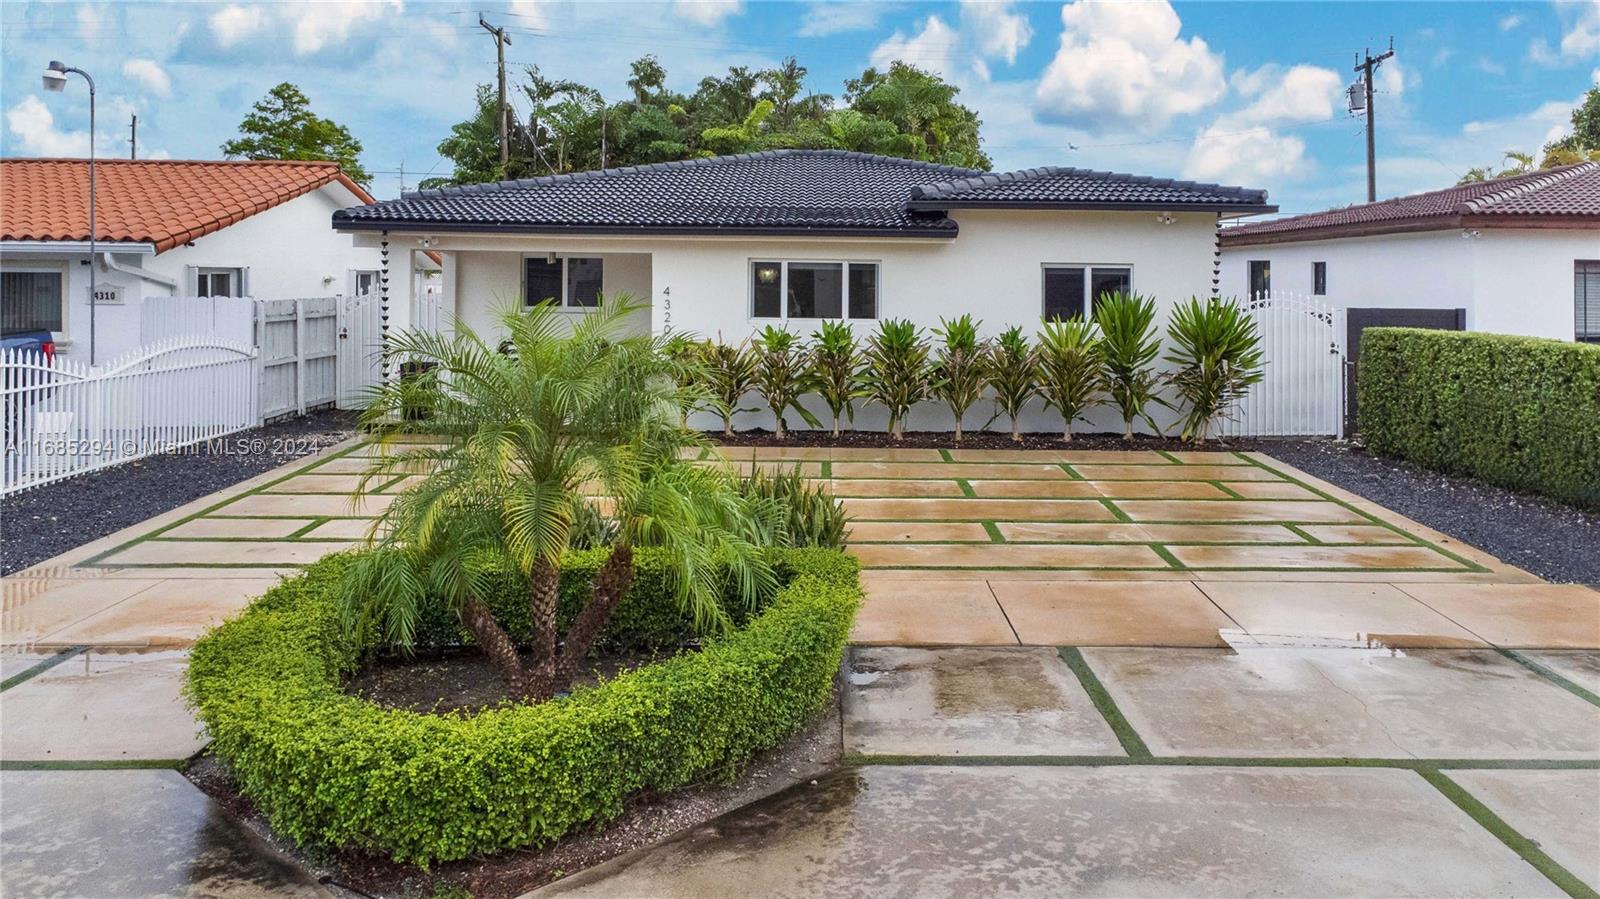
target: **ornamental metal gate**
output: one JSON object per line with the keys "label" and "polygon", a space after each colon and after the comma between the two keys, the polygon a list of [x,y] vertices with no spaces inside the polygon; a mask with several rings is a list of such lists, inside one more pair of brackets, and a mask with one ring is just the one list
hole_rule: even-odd
{"label": "ornamental metal gate", "polygon": [[1255,320],[1265,361],[1265,376],[1238,405],[1231,419],[1224,421],[1220,430],[1225,436],[1344,436],[1344,311],[1305,296],[1271,292],[1242,301],[1245,310]]}

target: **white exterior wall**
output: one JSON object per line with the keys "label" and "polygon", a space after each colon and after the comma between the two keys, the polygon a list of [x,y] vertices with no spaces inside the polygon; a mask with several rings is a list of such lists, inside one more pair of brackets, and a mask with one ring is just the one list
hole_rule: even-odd
{"label": "white exterior wall", "polygon": [[[63,273],[63,330],[55,332],[57,354],[86,362],[89,358],[90,309],[89,298],[90,271],[88,254],[50,256],[7,252],[0,246],[0,270],[55,270]],[[99,363],[135,349],[137,345],[142,296],[169,296],[172,290],[163,284],[101,266],[96,272],[96,287],[101,289],[111,286],[121,287],[123,302],[119,304],[101,303],[94,309],[95,357]],[[113,254],[114,261],[123,268],[137,269],[150,258],[136,254]]]}
{"label": "white exterior wall", "polygon": [[[498,313],[519,307],[522,301],[522,261],[525,255],[540,256],[553,251],[565,256],[598,256],[603,259],[601,292],[608,297],[626,293],[640,304],[648,304],[652,293],[652,256],[636,247],[628,253],[573,250],[569,249],[468,251],[454,253],[454,295],[456,299],[456,314],[460,320],[485,337],[502,332],[497,322]],[[650,325],[649,309],[643,309],[635,318],[633,329],[644,334]],[[564,314],[578,316],[587,314],[579,309]]]}
{"label": "white exterior wall", "polygon": [[1600,231],[1484,229],[1467,238],[1460,229],[1224,248],[1221,287],[1224,296],[1245,296],[1249,289],[1248,263],[1253,260],[1270,260],[1272,289],[1310,295],[1313,260],[1327,262],[1327,294],[1323,301],[1340,308],[1465,308],[1468,329],[1567,340],[1574,339],[1574,260],[1600,258]]}

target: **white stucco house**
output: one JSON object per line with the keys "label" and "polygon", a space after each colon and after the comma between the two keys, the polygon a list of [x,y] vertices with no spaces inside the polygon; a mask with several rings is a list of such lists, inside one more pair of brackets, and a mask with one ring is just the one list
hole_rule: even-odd
{"label": "white stucco house", "polygon": [[[388,248],[390,265],[409,265],[405,257],[429,250],[441,255],[444,310],[481,331],[493,327],[494,312],[552,299],[569,315],[584,315],[600,295],[627,293],[646,304],[635,325],[640,332],[679,331],[736,342],[772,324],[808,335],[826,318],[849,321],[863,338],[884,318],[907,318],[925,327],[970,311],[992,335],[1015,323],[1031,330],[1045,317],[1087,312],[1100,292],[1122,289],[1155,296],[1165,306],[1213,290],[1219,222],[1234,216],[1274,211],[1263,191],[1055,167],[999,174],[844,151],[796,149],[693,160],[419,192],[334,213],[333,224],[365,246]],[[407,279],[388,280],[391,326],[406,327],[413,304]]]}
{"label": "white stucco house", "polygon": [[95,308],[95,361],[103,362],[138,347],[141,301],[152,296],[247,296],[288,299],[376,291],[382,253],[332,229],[328,220],[334,211],[374,199],[331,162],[106,160],[97,162],[96,256],[89,255],[88,162],[81,159],[0,159],[0,279],[3,283],[3,330],[51,330],[59,354],[88,361],[90,336],[89,270],[95,266],[97,300]]}
{"label": "white stucco house", "polygon": [[[1352,331],[1364,323],[1435,323],[1439,326],[1568,340],[1600,341],[1600,164],[1591,162],[1344,208],[1224,228],[1222,232],[1222,293],[1228,297],[1279,291],[1311,296],[1338,308],[1365,310],[1365,315],[1351,317]],[[1459,311],[1456,325],[1421,311]]]}

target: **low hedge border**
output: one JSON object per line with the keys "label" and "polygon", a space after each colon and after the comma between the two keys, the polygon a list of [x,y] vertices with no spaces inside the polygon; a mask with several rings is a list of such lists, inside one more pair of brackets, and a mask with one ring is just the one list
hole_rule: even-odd
{"label": "low hedge border", "polygon": [[[330,556],[267,592],[239,617],[218,627],[196,644],[191,655],[186,692],[213,739],[212,750],[277,832],[303,845],[357,848],[419,865],[554,841],[578,826],[615,819],[629,796],[645,790],[666,791],[710,777],[730,777],[752,754],[779,744],[825,708],[860,595],[855,559],[831,550],[782,550],[780,570],[787,582],[744,627],[701,648],[630,672],[566,698],[533,706],[507,706],[469,715],[432,715],[385,709],[342,692],[342,679],[359,665],[361,652],[340,628],[335,601],[349,555]],[[648,562],[641,567],[642,598],[659,585]],[[672,617],[657,611],[652,629]],[[574,557],[574,580],[586,563]]]}
{"label": "low hedge border", "polygon": [[1507,335],[1400,328],[1372,328],[1363,332],[1358,374],[1358,429],[1367,446],[1376,453],[1403,458],[1446,473],[1469,475],[1504,487],[1542,494],[1583,507],[1600,510],[1600,346]]}

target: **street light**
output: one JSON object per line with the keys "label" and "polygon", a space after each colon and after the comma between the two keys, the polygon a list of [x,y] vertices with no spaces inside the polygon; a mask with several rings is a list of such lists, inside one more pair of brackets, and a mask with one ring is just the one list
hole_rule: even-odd
{"label": "street light", "polygon": [[90,100],[89,159],[89,255],[90,259],[89,324],[89,360],[91,365],[95,365],[96,271],[96,226],[95,203],[96,199],[95,136],[95,83],[87,72],[79,68],[67,66],[53,59],[42,74],[42,86],[48,92],[61,92],[65,88],[68,73],[75,73],[83,77],[88,84]]}

